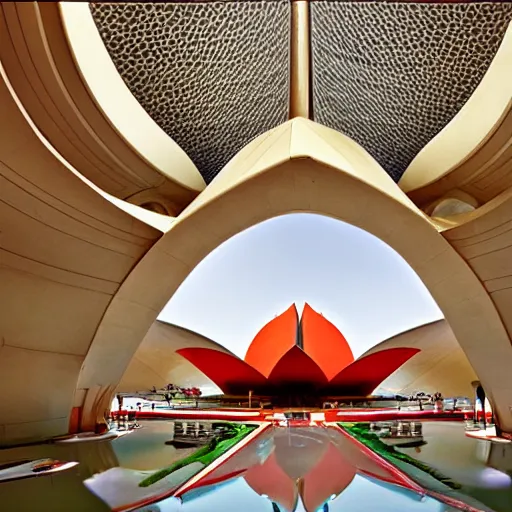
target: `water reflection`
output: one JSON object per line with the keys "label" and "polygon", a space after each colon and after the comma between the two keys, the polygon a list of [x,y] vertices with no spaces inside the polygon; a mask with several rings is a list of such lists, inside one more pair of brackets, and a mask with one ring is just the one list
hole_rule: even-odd
{"label": "water reflection", "polygon": [[288,508],[281,504],[274,502],[268,496],[256,494],[244,479],[240,478],[212,487],[208,492],[196,493],[184,497],[182,508],[168,508],[166,503],[159,504],[158,508],[144,509],[144,512],[151,510],[164,512],[172,510],[187,512],[203,512],[209,510],[221,510],[227,512],[239,512],[242,507],[245,512],[339,512],[343,511],[358,512],[378,511],[382,512],[403,510],[409,512],[448,512],[457,510],[430,498],[420,499],[417,494],[366,476],[356,475],[342,493],[329,499],[317,508],[309,508],[300,497],[294,508]]}
{"label": "water reflection", "polygon": [[[370,510],[389,511],[402,507],[406,510],[417,511],[447,511],[455,510],[433,499],[423,497],[413,490],[406,490],[396,486],[398,482],[395,474],[363,454],[336,430],[312,428],[291,429],[281,429],[270,432],[265,439],[246,447],[225,464],[209,474],[183,495],[181,508],[174,500],[150,506],[144,511],[167,511],[174,510],[191,511],[218,510],[233,511],[243,509],[249,511],[288,511],[307,512],[343,510],[366,511]],[[262,444],[266,447],[266,459],[258,465]],[[229,477],[236,471],[244,475],[234,478]]]}
{"label": "water reflection", "polygon": [[214,482],[222,483],[234,474],[242,474],[248,489],[278,504],[282,510],[295,510],[300,502],[309,510],[316,511],[330,497],[340,492],[349,485],[357,471],[355,461],[345,458],[328,429],[316,428],[301,428],[291,429],[280,428],[273,429],[257,442],[245,448],[221,466],[217,468],[196,484],[196,490],[183,496],[184,505],[195,498],[196,493],[203,494],[204,490]]}
{"label": "water reflection", "polygon": [[175,422],[158,420],[159,421],[142,422],[143,428],[139,429],[128,436],[123,437],[112,443],[114,451],[119,462],[119,466],[139,470],[145,470],[164,467],[171,463],[182,456],[186,456],[195,451],[194,447],[183,449],[178,449],[167,442],[173,439]]}
{"label": "water reflection", "polygon": [[[257,438],[260,432],[269,427],[269,424],[222,422],[211,423],[210,431],[205,444],[202,437],[194,436],[189,437],[190,442],[195,440],[196,447],[192,452],[186,453],[180,449],[175,449],[173,461],[169,459],[164,467],[143,471],[125,468],[114,468],[96,475],[84,482],[87,488],[98,496],[114,510],[129,510],[171,495],[178,492],[184,484],[193,481],[195,476],[210,471],[210,466],[217,463],[221,466],[223,461],[233,451]],[[173,436],[171,431],[168,436]]]}
{"label": "water reflection", "polygon": [[[273,448],[265,460],[259,462],[252,446],[247,446],[224,465],[211,472],[191,490],[183,494],[182,511],[194,511],[205,510],[206,502],[225,502],[221,510],[239,510],[242,506],[247,510],[298,511],[310,512],[334,510],[351,510],[357,504],[356,510],[371,510],[378,503],[379,511],[395,511],[398,503],[404,501],[416,504],[420,508],[410,507],[406,510],[455,510],[432,499],[424,498],[420,489],[412,486],[407,490],[397,487],[409,484],[400,474],[363,452],[336,428],[310,428],[276,429],[269,432],[267,442],[272,442]],[[374,492],[387,492],[397,497],[386,504],[375,501]],[[359,496],[356,501],[352,499],[353,490],[368,485],[373,489],[366,497]],[[234,482],[229,482],[229,475],[240,471],[243,475]],[[352,502],[349,509],[343,508]]]}
{"label": "water reflection", "polygon": [[461,435],[461,424],[452,422],[425,422],[423,426],[423,434],[426,445],[422,447],[419,453],[407,448],[399,450],[408,454],[436,469],[461,484],[460,492],[467,494],[484,503],[497,512],[510,512],[512,508],[512,444],[508,443],[504,444],[471,438]]}
{"label": "water reflection", "polygon": [[[180,495],[140,508],[143,512],[199,511],[227,511],[312,512],[341,511],[360,512],[432,511],[447,512],[456,509],[432,497],[420,495],[413,482],[419,482],[426,487],[438,485],[435,489],[458,498],[462,492],[483,503],[479,508],[504,512],[512,511],[512,450],[510,444],[491,443],[465,437],[461,423],[425,422],[422,429],[424,444],[419,448],[393,447],[459,483],[463,486],[455,493],[439,482],[433,482],[406,464],[398,465],[401,471],[397,472],[370,456],[332,427],[269,428],[245,446],[230,449],[229,457],[211,461],[200,468],[187,468],[191,472],[172,485],[162,480],[162,488],[173,489]],[[109,507],[86,488],[83,482],[96,475],[137,474],[137,479],[128,486],[129,479],[122,478],[106,479],[106,487],[114,497],[122,495],[126,506],[130,499],[130,489],[137,489],[140,479],[189,456],[198,448],[178,448],[168,443],[172,438],[174,425],[168,421],[142,422],[143,428],[113,442],[88,443],[63,446],[49,444],[12,449],[0,450],[0,465],[16,461],[50,457],[59,460],[75,460],[80,464],[61,474],[12,482],[0,483],[0,509],[12,512],[40,511],[57,512],[64,511],[97,512],[108,511]]]}
{"label": "water reflection", "polygon": [[78,465],[62,473],[23,480],[0,483],[0,509],[12,512],[68,512],[72,510],[76,512],[106,512],[110,510],[101,500],[88,491],[83,485],[83,481],[95,474],[119,465],[111,442],[106,441],[97,443],[71,444],[65,445],[47,444],[0,450],[0,464],[23,460],[31,460],[48,457],[60,460],[66,460],[79,461]]}

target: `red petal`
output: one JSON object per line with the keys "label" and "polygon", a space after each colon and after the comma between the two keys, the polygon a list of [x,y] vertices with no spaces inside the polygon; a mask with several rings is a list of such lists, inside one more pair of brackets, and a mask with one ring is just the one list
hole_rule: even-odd
{"label": "red petal", "polygon": [[342,333],[330,322],[324,317],[314,310],[306,303],[302,315],[301,326],[303,350],[313,359],[326,375],[328,379],[332,378],[344,368],[353,362],[354,358],[350,347]]}
{"label": "red petal", "polygon": [[318,510],[328,500],[331,495],[337,495],[343,491],[351,483],[355,476],[356,470],[354,466],[350,464],[340,451],[333,444],[329,442],[327,450],[320,462],[303,478],[302,497],[306,510]]}
{"label": "red petal", "polygon": [[255,390],[260,388],[264,388],[267,382],[266,378],[244,361],[228,354],[213,349],[205,348],[185,348],[175,351],[188,360],[209,378],[225,393],[231,393],[235,394],[239,391],[245,393],[251,389]]}
{"label": "red petal", "polygon": [[265,325],[258,333],[253,340],[249,348],[245,357],[246,362],[266,377],[268,377],[277,363],[289,349],[296,345],[298,332],[298,315],[294,304],[280,315]]}
{"label": "red petal", "polygon": [[290,384],[303,384],[315,386],[315,387],[327,385],[328,380],[318,365],[301,349],[297,346],[293,346],[279,361],[272,371],[268,378],[269,384],[276,387],[283,386]]}
{"label": "red petal", "polygon": [[383,350],[369,355],[357,360],[337,374],[329,383],[328,387],[330,393],[336,391],[337,394],[348,396],[365,396],[370,394],[382,382],[413,356],[420,351],[420,349],[400,347]]}
{"label": "red petal", "polygon": [[285,508],[285,510],[293,510],[296,508],[298,495],[296,486],[294,481],[285,473],[276,460],[275,453],[271,453],[263,464],[251,467],[246,473],[244,477],[249,486],[259,495],[267,495],[269,499]]}

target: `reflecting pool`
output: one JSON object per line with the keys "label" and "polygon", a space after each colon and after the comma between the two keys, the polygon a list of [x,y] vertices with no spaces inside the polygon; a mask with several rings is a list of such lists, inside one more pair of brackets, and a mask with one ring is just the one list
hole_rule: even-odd
{"label": "reflecting pool", "polygon": [[508,512],[512,511],[512,445],[479,440],[465,436],[462,422],[421,422],[421,441],[392,443],[376,434],[373,426],[364,423],[307,425],[284,427],[261,423],[196,422],[187,428],[195,429],[192,436],[183,423],[166,420],[140,421],[140,427],[112,441],[38,445],[0,450],[0,467],[18,462],[50,459],[79,463],[60,472],[16,480],[0,482],[0,509],[11,512],[42,511],[54,512],[65,511],[96,512],[112,510],[138,510],[146,512],[258,511],[281,512],[373,511],[442,512],[465,510]]}

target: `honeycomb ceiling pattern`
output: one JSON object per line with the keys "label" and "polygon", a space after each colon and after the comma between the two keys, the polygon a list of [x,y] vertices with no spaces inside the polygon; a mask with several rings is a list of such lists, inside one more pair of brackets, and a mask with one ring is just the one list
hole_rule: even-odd
{"label": "honeycomb ceiling pattern", "polygon": [[312,2],[311,8],[314,81],[313,108],[316,121],[342,132],[354,139],[369,151],[394,179],[398,180],[414,157],[456,114],[468,99],[486,72],[497,50],[512,16],[512,3],[406,3],[354,2],[322,0]]}
{"label": "honeycomb ceiling pattern", "polygon": [[[398,180],[416,154],[455,116],[480,82],[497,50],[512,16],[512,2],[440,2],[341,0],[310,0],[313,92],[312,97],[314,119],[351,137],[368,150],[394,179]],[[191,157],[208,183],[236,153],[256,136],[284,122],[288,117],[290,0],[253,0],[183,1],[172,3],[112,3],[90,4],[94,20],[117,69],[133,94],[149,114]]]}
{"label": "honeycomb ceiling pattern", "polygon": [[240,149],[258,135],[286,121],[288,117],[290,6],[286,0],[260,1],[247,2],[243,0],[201,3],[90,3],[91,12],[111,58],[131,92],[157,124],[178,143],[194,162],[208,183]]}

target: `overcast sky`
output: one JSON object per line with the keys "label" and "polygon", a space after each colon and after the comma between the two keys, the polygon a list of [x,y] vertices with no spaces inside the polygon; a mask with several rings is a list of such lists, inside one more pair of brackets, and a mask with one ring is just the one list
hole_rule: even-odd
{"label": "overcast sky", "polygon": [[164,309],[159,318],[198,332],[218,342],[243,358],[252,339],[263,325],[286,309],[294,302],[301,308],[307,302],[337,326],[345,336],[356,357],[378,343],[396,334],[420,325],[442,318],[442,314],[419,278],[403,259],[388,246],[372,235],[352,226],[323,216],[308,214],[292,214],[270,220],[251,228],[227,241],[202,261],[190,275]]}

